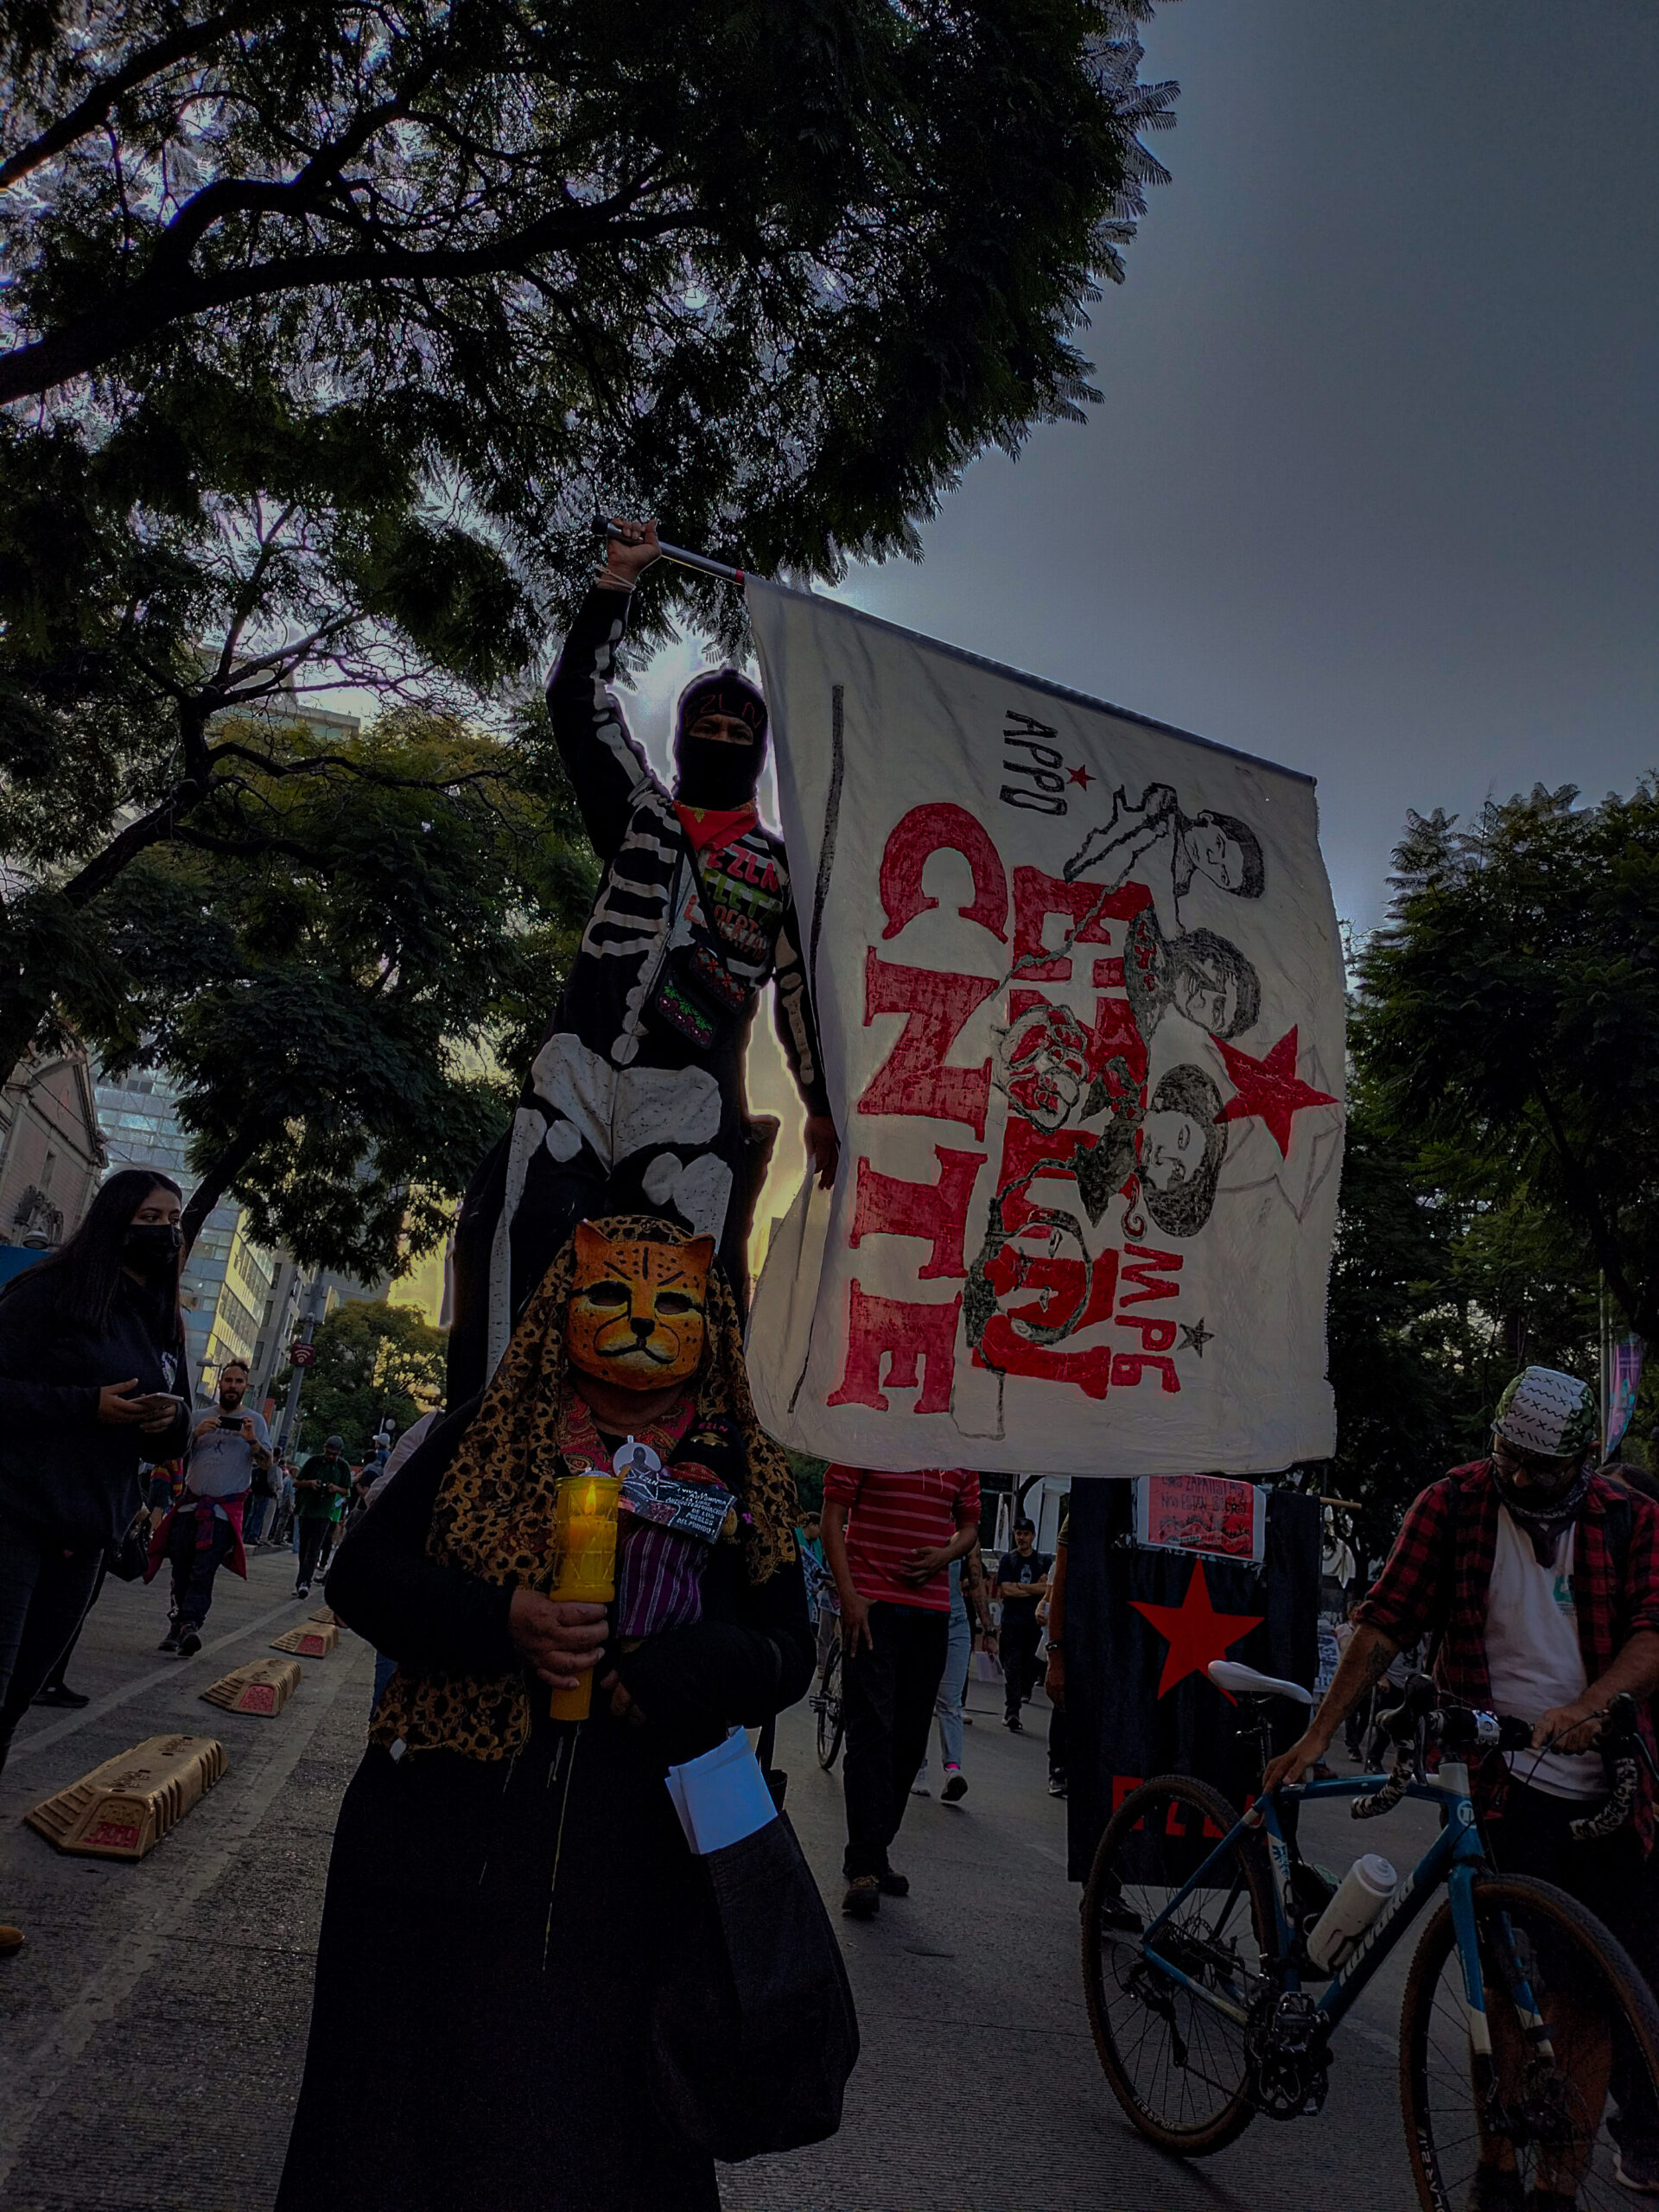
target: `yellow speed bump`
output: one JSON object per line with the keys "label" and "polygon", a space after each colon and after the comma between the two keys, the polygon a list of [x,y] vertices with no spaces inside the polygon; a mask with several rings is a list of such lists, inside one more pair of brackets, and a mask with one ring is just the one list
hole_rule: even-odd
{"label": "yellow speed bump", "polygon": [[81,1780],[48,1798],[24,1815],[26,1822],[66,1853],[141,1859],[219,1779],[229,1764],[224,1748],[214,1739],[174,1734],[153,1737],[99,1767]]}
{"label": "yellow speed bump", "polygon": [[340,1631],[333,1623],[321,1624],[308,1622],[271,1641],[271,1649],[303,1657],[321,1659],[336,1648],[340,1641]]}
{"label": "yellow speed bump", "polygon": [[201,1693],[204,1699],[232,1712],[275,1716],[302,1681],[302,1668],[292,1659],[261,1659],[241,1666]]}
{"label": "yellow speed bump", "polygon": [[315,1610],[307,1617],[308,1621],[327,1624],[334,1624],[338,1618],[330,1606],[325,1605]]}

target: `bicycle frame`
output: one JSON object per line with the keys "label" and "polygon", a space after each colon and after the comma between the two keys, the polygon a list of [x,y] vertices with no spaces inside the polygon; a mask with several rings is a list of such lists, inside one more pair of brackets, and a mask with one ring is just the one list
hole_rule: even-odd
{"label": "bicycle frame", "polygon": [[[1446,1815],[1440,1834],[1398,1887],[1347,1961],[1332,1977],[1314,2008],[1327,2034],[1337,2027],[1427,1899],[1443,1881],[1447,1888],[1474,2051],[1483,2060],[1492,2056],[1473,1907],[1474,1875],[1491,1869],[1470,1792],[1466,1764],[1446,1760],[1432,1780],[1408,1783],[1403,1795],[1437,1804]],[[1292,1854],[1279,1820],[1279,1804],[1370,1795],[1382,1786],[1385,1777],[1374,1775],[1300,1784],[1285,1784],[1244,1815],[1142,1933],[1141,1955],[1192,1998],[1244,2028],[1250,2024],[1247,2011],[1195,1981],[1154,1948],[1158,1932],[1245,1834],[1260,1827],[1264,1833],[1273,1870],[1276,1950],[1268,1965],[1283,1992],[1300,1992],[1303,1982],[1292,1878]],[[1532,2049],[1542,2056],[1554,2056],[1529,1984],[1518,1968],[1510,1991]]]}

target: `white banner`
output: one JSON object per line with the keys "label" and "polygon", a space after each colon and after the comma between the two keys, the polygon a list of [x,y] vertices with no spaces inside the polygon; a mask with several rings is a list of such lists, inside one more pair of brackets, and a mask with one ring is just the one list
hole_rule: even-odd
{"label": "white banner", "polygon": [[760,1418],[785,1443],[853,1465],[1101,1475],[1272,1471],[1333,1449],[1335,1414],[1325,1370],[1325,1299],[1341,1153],[1344,983],[1310,779],[1008,671],[823,600],[750,580],[747,588],[774,732],[784,824],[842,1155],[833,1194],[806,1185],[775,1232],[754,1300],[748,1358]]}

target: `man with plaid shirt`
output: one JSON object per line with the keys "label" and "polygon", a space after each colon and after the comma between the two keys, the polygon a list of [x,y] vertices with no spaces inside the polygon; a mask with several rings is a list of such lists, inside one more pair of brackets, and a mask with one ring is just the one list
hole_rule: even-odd
{"label": "man with plaid shirt", "polygon": [[[1539,1876],[1570,1892],[1603,1920],[1652,1978],[1654,1934],[1630,1908],[1643,1892],[1641,1867],[1654,1840],[1654,1797],[1644,1770],[1633,1822],[1598,1841],[1573,1842],[1569,1823],[1594,1812],[1610,1794],[1605,1765],[1592,1745],[1609,1700],[1626,1691],[1641,1703],[1643,1732],[1654,1747],[1647,1701],[1659,1688],[1659,1511],[1592,1471],[1599,1425],[1589,1386],[1558,1371],[1532,1366],[1509,1385],[1497,1406],[1491,1458],[1456,1470],[1421,1493],[1408,1511],[1384,1571],[1356,1612],[1356,1630],[1318,1712],[1300,1740],[1267,1767],[1264,1789],[1300,1776],[1324,1756],[1347,1713],[1382,1676],[1397,1653],[1424,1635],[1440,1637],[1435,1677],[1450,1700],[1531,1721],[1531,1751],[1488,1754],[1471,1777],[1491,1857],[1501,1872]],[[1620,2116],[1618,2179],[1632,2189],[1659,2190],[1659,2118],[1645,2081],[1635,2086]],[[1551,2212],[1574,2201],[1537,2188],[1523,2197],[1517,2173],[1482,2164],[1467,2204],[1475,2212]],[[1601,2069],[1596,2110],[1605,2091],[1609,2039],[1592,2030],[1580,2049]]]}

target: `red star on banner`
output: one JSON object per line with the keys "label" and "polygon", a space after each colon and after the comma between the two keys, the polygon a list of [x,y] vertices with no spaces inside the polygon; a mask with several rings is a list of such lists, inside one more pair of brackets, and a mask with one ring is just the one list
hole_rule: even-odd
{"label": "red star on banner", "polygon": [[1294,1027],[1259,1061],[1220,1039],[1213,1037],[1237,1094],[1227,1103],[1219,1118],[1224,1122],[1257,1116],[1265,1122],[1284,1157],[1287,1157],[1294,1115],[1305,1108],[1338,1103],[1332,1096],[1319,1092],[1297,1077],[1298,1028]]}
{"label": "red star on banner", "polygon": [[1086,791],[1090,781],[1094,780],[1084,765],[1069,772],[1069,780]]}
{"label": "red star on banner", "polygon": [[1204,1672],[1211,1660],[1224,1658],[1230,1645],[1243,1637],[1266,1617],[1219,1614],[1211,1606],[1202,1558],[1197,1559],[1181,1605],[1178,1607],[1130,1601],[1168,1645],[1158,1690],[1160,1700],[1190,1674]]}

